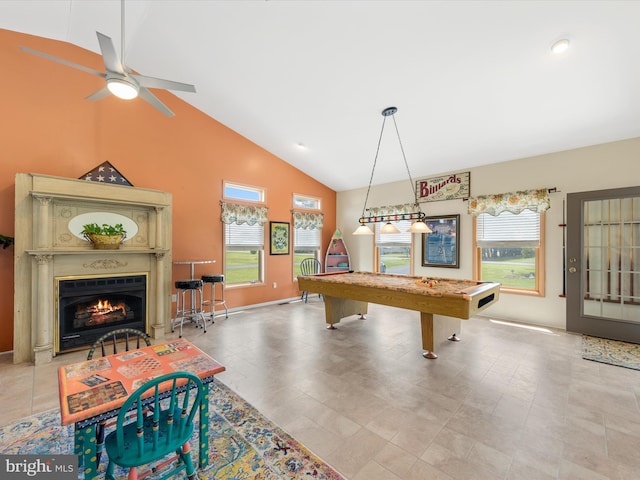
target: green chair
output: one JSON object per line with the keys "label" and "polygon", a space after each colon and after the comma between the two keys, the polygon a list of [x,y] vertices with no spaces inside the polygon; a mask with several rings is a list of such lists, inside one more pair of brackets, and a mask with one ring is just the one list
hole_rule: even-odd
{"label": "green chair", "polygon": [[[321,273],[321,265],[320,261],[314,258],[306,258],[301,261],[300,266],[300,271],[302,276],[313,275]],[[306,304],[308,300],[308,291],[301,291],[301,300],[303,300]],[[320,294],[318,296],[321,300],[323,295]]]}
{"label": "green chair", "polygon": [[[151,346],[151,339],[147,334],[139,330],[130,328],[119,328],[111,331],[103,335],[96,340],[91,347],[87,356],[87,361],[92,359],[97,348],[100,347],[102,356],[107,356],[107,345],[111,343],[112,349],[111,355],[118,353],[118,343],[124,342],[124,351],[128,351],[134,349],[139,349],[141,345],[141,340],[143,340],[147,346]],[[135,340],[135,347],[132,345]]]}
{"label": "green chair", "polygon": [[[118,343],[123,344],[124,351],[128,351],[141,348],[141,339],[147,346],[151,346],[151,339],[147,334],[139,330],[130,328],[119,328],[111,331],[103,335],[96,340],[91,347],[87,356],[87,360],[91,360],[99,347],[102,356],[118,353]],[[109,422],[102,420],[96,427],[97,455],[97,464],[101,463],[100,462],[106,426],[112,427],[116,422]],[[111,345],[111,353],[108,353],[108,346]]]}
{"label": "green chair", "polygon": [[[204,386],[197,376],[189,372],[175,372],[151,379],[128,397],[123,405],[117,418],[116,429],[106,436],[105,445],[109,460],[105,476],[106,480],[115,480],[114,474],[115,464],[129,469],[129,480],[138,479],[137,467],[155,462],[171,454],[175,454],[177,463],[168,471],[163,473],[162,479],[168,478],[185,469],[189,480],[196,478],[195,469],[191,458],[189,441],[194,431],[194,415],[199,410],[204,394]],[[144,415],[145,404],[151,404],[153,411],[151,415]],[[127,424],[128,413],[132,408],[135,412],[135,418]],[[161,464],[170,464],[172,459]]]}

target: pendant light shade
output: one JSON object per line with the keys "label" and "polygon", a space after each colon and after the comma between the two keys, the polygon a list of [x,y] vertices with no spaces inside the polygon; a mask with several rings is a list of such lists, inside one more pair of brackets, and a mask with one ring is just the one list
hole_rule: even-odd
{"label": "pendant light shade", "polygon": [[432,231],[423,220],[419,220],[415,222],[411,225],[411,226],[407,231],[411,233],[432,233]]}
{"label": "pendant light shade", "polygon": [[382,234],[396,234],[400,233],[400,230],[394,225],[390,222],[388,222],[383,226],[381,227],[380,232]]}
{"label": "pendant light shade", "polygon": [[365,224],[361,224],[353,233],[353,235],[373,235],[374,233],[371,229],[370,227]]}

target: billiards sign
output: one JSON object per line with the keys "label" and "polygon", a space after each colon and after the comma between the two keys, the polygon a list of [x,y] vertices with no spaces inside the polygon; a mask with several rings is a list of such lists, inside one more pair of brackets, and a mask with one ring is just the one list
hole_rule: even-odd
{"label": "billiards sign", "polygon": [[470,194],[470,172],[465,172],[424,179],[418,179],[416,182],[416,202],[424,202],[448,200],[462,198],[469,198]]}

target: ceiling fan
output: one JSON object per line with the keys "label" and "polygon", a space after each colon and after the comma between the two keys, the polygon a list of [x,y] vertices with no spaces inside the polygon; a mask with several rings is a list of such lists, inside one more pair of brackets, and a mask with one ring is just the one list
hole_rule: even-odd
{"label": "ceiling fan", "polygon": [[118,58],[111,38],[96,31],[106,71],[102,72],[41,52],[23,46],[19,47],[25,51],[106,79],[106,85],[101,89],[85,98],[92,101],[96,101],[106,97],[110,93],[122,99],[132,99],[138,96],[170,118],[175,114],[153,94],[148,88],[156,88],[189,92],[195,93],[195,86],[188,84],[132,73],[131,69],[126,66],[124,60],[124,25],[124,0],[121,0],[121,44],[122,48],[120,60]]}

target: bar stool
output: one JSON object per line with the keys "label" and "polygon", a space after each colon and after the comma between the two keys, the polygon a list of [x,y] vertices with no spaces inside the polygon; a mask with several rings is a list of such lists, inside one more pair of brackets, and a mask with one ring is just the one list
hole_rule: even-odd
{"label": "bar stool", "polygon": [[[203,301],[203,306],[208,307],[210,318],[213,324],[215,313],[215,306],[219,305],[223,305],[225,310],[225,318],[228,318],[228,311],[224,296],[224,287],[225,289],[224,280],[225,278],[223,274],[209,274],[207,275],[202,275],[202,282],[210,284],[211,291],[209,300]],[[216,297],[216,285],[219,285],[219,297]]]}
{"label": "bar stool", "polygon": [[[175,286],[178,291],[177,296],[175,315],[171,323],[171,331],[174,332],[175,327],[178,323],[180,327],[180,339],[182,336],[182,329],[185,319],[188,319],[195,323],[197,327],[202,326],[206,334],[206,321],[203,310],[203,280],[194,279],[192,280],[180,280],[175,282]],[[185,297],[188,293],[190,297],[188,309],[185,301]]]}

